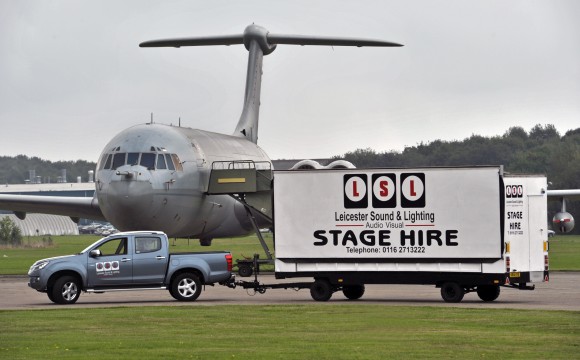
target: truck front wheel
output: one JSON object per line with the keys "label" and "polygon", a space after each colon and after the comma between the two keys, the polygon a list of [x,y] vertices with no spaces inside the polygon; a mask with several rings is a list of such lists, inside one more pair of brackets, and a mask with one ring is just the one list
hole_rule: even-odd
{"label": "truck front wheel", "polygon": [[333,291],[331,284],[326,280],[317,279],[310,287],[310,291],[312,298],[316,301],[327,301],[332,297]]}
{"label": "truck front wheel", "polygon": [[496,285],[481,285],[477,287],[477,293],[480,299],[486,302],[490,302],[496,300],[498,297],[500,293],[500,287]]}
{"label": "truck front wheel", "polygon": [[58,304],[73,304],[77,301],[80,296],[80,286],[79,281],[76,277],[67,275],[61,277],[56,280],[52,289],[49,289],[52,293],[48,296],[51,301]]}
{"label": "truck front wheel", "polygon": [[202,284],[198,277],[192,273],[183,273],[174,278],[171,284],[171,289],[170,293],[176,300],[181,301],[194,301],[198,298],[201,293],[201,288]]}
{"label": "truck front wheel", "polygon": [[464,289],[458,284],[454,282],[445,282],[441,287],[441,296],[445,302],[456,303],[460,302],[463,298],[465,293]]}
{"label": "truck front wheel", "polygon": [[350,300],[356,300],[362,297],[365,291],[365,286],[363,285],[351,285],[347,286],[343,286],[343,292],[344,296]]}

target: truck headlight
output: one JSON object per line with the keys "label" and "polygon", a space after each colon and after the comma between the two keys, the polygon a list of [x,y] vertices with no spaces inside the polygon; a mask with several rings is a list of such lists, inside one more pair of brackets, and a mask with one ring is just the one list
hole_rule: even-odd
{"label": "truck headlight", "polygon": [[33,272],[41,270],[49,264],[49,261],[45,260],[41,260],[36,262],[31,266],[29,270],[29,274],[33,273]]}

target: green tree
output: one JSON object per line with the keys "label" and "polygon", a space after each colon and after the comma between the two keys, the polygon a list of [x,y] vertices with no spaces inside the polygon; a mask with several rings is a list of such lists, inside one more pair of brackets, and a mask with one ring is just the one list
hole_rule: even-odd
{"label": "green tree", "polygon": [[20,228],[7,216],[0,220],[0,244],[6,245],[19,246],[22,244],[22,237]]}

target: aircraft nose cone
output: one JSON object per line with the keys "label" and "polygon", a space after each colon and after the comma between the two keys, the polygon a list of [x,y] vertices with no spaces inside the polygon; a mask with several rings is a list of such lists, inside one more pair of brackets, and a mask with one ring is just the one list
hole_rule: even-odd
{"label": "aircraft nose cone", "polygon": [[[153,212],[153,189],[149,172],[133,172],[125,170],[119,170],[111,179],[106,192],[106,205],[104,211],[108,220],[120,230],[151,230],[147,228]],[[135,217],[134,215],[137,209],[141,216]]]}

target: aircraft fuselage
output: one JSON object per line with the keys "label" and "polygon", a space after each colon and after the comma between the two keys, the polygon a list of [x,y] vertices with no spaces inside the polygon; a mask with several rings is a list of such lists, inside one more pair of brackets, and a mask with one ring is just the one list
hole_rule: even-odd
{"label": "aircraft fuselage", "polygon": [[212,164],[219,161],[249,160],[270,163],[270,159],[259,146],[243,138],[188,128],[156,124],[145,124],[132,127],[120,133],[107,144],[99,159],[96,175],[96,195],[103,214],[107,220],[120,230],[162,230],[171,236],[207,239],[248,234],[252,229],[243,205],[226,195],[210,196],[205,194]]}

